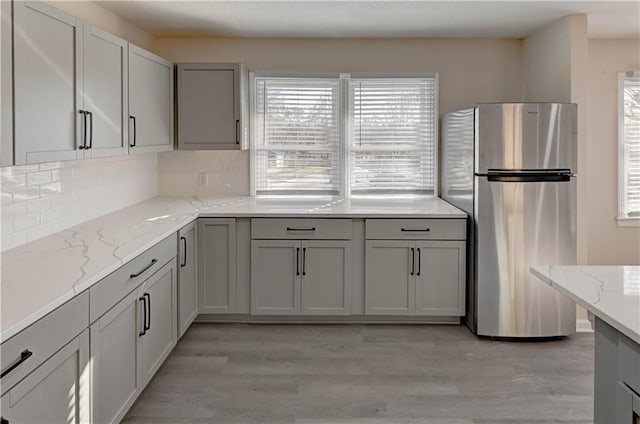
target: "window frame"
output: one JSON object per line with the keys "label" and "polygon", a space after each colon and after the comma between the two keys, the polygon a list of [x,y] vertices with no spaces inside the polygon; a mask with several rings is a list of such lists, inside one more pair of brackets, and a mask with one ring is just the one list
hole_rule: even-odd
{"label": "window frame", "polygon": [[[250,195],[258,197],[276,197],[280,198],[293,197],[316,197],[331,196],[364,198],[387,197],[407,198],[416,197],[438,197],[440,192],[439,175],[439,76],[438,72],[402,73],[361,72],[355,73],[317,72],[250,71],[249,75],[250,157]],[[257,194],[256,187],[256,118],[256,78],[281,78],[285,79],[300,78],[317,78],[338,79],[339,83],[338,94],[338,103],[340,108],[338,118],[339,132],[338,143],[338,155],[339,169],[337,174],[340,178],[337,195],[317,194],[311,193],[299,194],[267,193]],[[434,111],[432,124],[434,129],[433,152],[433,194],[425,194],[395,193],[383,194],[358,194],[352,197],[351,190],[351,142],[349,138],[349,133],[352,122],[352,112],[349,106],[349,80],[370,79],[374,80],[395,79],[433,79],[435,87],[434,92]]]}
{"label": "window frame", "polygon": [[625,72],[618,72],[617,77],[617,98],[618,108],[617,107],[618,122],[618,208],[616,220],[618,227],[640,227],[640,216],[628,216],[626,212],[627,196],[626,183],[627,179],[625,151],[625,140],[624,135],[625,131],[624,124],[624,84],[626,80],[631,79],[640,81],[640,71],[627,71]]}

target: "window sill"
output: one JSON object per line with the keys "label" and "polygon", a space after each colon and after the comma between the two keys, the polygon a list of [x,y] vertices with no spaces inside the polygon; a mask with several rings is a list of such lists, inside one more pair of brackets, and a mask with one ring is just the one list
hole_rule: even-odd
{"label": "window sill", "polygon": [[640,217],[620,217],[620,216],[616,218],[618,228],[619,227],[640,227]]}

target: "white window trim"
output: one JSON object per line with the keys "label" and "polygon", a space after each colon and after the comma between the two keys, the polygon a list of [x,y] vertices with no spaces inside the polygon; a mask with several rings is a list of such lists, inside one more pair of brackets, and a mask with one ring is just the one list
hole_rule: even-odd
{"label": "white window trim", "polygon": [[[255,124],[255,81],[256,77],[285,78],[339,78],[339,88],[341,115],[339,133],[339,160],[340,166],[339,173],[340,181],[338,197],[352,197],[350,190],[350,175],[349,156],[351,152],[348,140],[349,128],[351,121],[351,111],[349,107],[348,79],[363,79],[367,78],[376,79],[392,78],[396,79],[435,78],[434,119],[433,123],[435,136],[434,145],[433,182],[434,180],[433,194],[427,197],[439,197],[440,190],[439,175],[439,81],[439,76],[438,72],[410,73],[332,73],[249,71],[249,104],[250,124],[249,128],[250,144],[250,168],[249,172],[250,184],[250,195],[260,197],[321,197],[326,195],[267,194],[257,195],[255,181]],[[421,197],[424,195],[388,194],[383,197]],[[370,195],[358,195],[354,197],[373,197]]]}
{"label": "white window trim", "polygon": [[618,118],[618,208],[618,213],[616,219],[618,227],[640,227],[640,217],[630,217],[626,215],[625,210],[626,189],[624,143],[624,82],[626,78],[640,78],[640,71],[628,71],[626,72],[618,72],[617,76],[618,82],[617,86],[618,106],[617,112]]}

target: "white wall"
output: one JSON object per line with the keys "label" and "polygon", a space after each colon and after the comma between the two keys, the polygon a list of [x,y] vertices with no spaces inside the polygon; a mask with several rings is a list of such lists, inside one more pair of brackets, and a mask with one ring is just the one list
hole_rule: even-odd
{"label": "white wall", "polygon": [[[25,166],[0,168],[0,250],[3,251],[141,201],[158,195],[157,153],[133,157],[125,156],[113,158],[79,161],[59,162]],[[49,1],[56,7],[118,36],[146,48],[153,48],[153,37],[93,2],[79,1]]]}
{"label": "white wall", "polygon": [[593,265],[606,264],[640,264],[640,228],[618,227],[615,218],[617,214],[618,196],[618,114],[617,71],[640,70],[640,40],[634,40],[590,40],[588,47],[589,58],[588,75],[588,132],[589,136],[587,169],[590,175],[587,200],[588,220],[588,263]]}
{"label": "white wall", "polygon": [[[250,70],[352,72],[438,72],[440,76],[440,113],[474,105],[479,102],[502,101],[519,101],[521,97],[521,42],[517,40],[493,39],[329,39],[161,38],[156,40],[154,51],[174,62],[243,62]],[[174,194],[179,180],[184,194],[248,194],[249,155],[245,152],[211,152],[184,154],[162,154],[160,161],[160,189],[162,194]],[[216,183],[216,178],[207,188],[197,187],[197,173],[204,172],[220,175],[219,163],[230,163],[234,164],[231,178]],[[238,182],[230,187],[230,179]]]}

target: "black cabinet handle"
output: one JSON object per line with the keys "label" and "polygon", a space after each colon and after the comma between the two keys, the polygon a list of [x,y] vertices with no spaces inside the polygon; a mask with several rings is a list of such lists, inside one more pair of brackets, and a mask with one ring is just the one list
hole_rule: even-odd
{"label": "black cabinet handle", "polygon": [[151,328],[151,317],[152,313],[150,295],[148,292],[143,294],[143,297],[147,299],[147,314],[146,319],[147,317],[147,321],[145,324],[145,332]]}
{"label": "black cabinet handle", "polygon": [[83,133],[82,144],[77,148],[81,150],[88,148],[87,147],[87,112],[83,110],[79,110],[79,114],[83,115]]}
{"label": "black cabinet handle", "polygon": [[88,115],[89,117],[90,128],[89,137],[89,142],[87,146],[85,143],[85,147],[86,149],[90,149],[92,148],[93,134],[93,115],[91,111],[86,111],[86,115],[84,116]]}
{"label": "black cabinet handle", "polygon": [[410,275],[412,275],[412,277],[415,273],[415,249],[413,248],[411,248],[411,256],[412,260],[411,271]]}
{"label": "black cabinet handle", "polygon": [[139,272],[130,274],[130,278],[135,278],[139,276],[145,272],[154,265],[158,262],[158,260],[154,258],[149,265],[148,265],[140,271]]}
{"label": "black cabinet handle", "polygon": [[421,248],[417,248],[418,257],[417,264],[418,262],[417,276],[420,276],[421,274]]}
{"label": "black cabinet handle", "polygon": [[401,228],[401,231],[404,232],[429,232],[431,228],[417,229]]}
{"label": "black cabinet handle", "polygon": [[299,256],[300,248],[296,248],[296,276],[298,276],[300,275],[299,268]]}
{"label": "black cabinet handle", "polygon": [[286,230],[289,231],[300,231],[311,232],[316,231],[316,227],[308,228],[297,228],[287,227]]}
{"label": "black cabinet handle", "polygon": [[181,241],[183,242],[183,246],[184,256],[183,263],[179,266],[181,267],[185,267],[187,262],[187,245],[186,238],[184,237],[180,237]]}
{"label": "black cabinet handle", "polygon": [[130,114],[129,118],[132,122],[133,126],[133,132],[132,143],[130,143],[130,147],[135,147],[136,145],[137,137],[136,118],[135,116],[131,115]]}
{"label": "black cabinet handle", "polygon": [[21,352],[20,357],[10,364],[6,369],[2,370],[0,374],[0,378],[4,377],[15,369],[28,359],[28,358],[32,356],[33,354],[30,350],[26,349],[25,350]]}
{"label": "black cabinet handle", "polygon": [[146,328],[147,316],[147,311],[146,300],[144,296],[140,297],[139,296],[138,302],[142,302],[143,312],[143,321],[142,330],[143,331],[139,332],[139,336],[143,336],[146,334],[147,326]]}
{"label": "black cabinet handle", "polygon": [[239,144],[240,134],[240,120],[236,120],[236,126],[235,143],[238,144]]}
{"label": "black cabinet handle", "polygon": [[303,252],[302,269],[302,275],[305,276],[306,274],[306,248],[303,248]]}
{"label": "black cabinet handle", "polygon": [[3,417],[0,417],[0,424],[10,424],[8,420]]}

